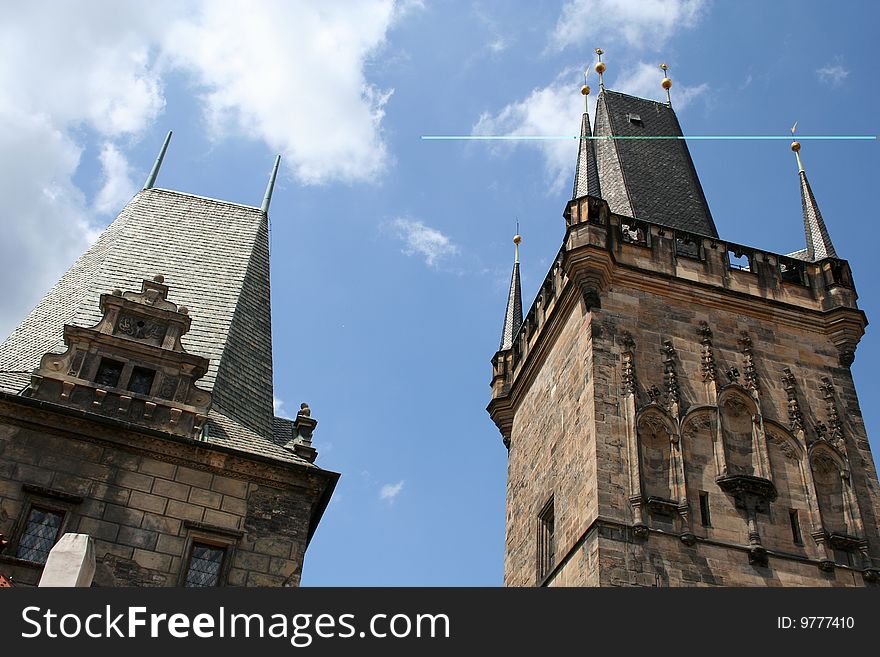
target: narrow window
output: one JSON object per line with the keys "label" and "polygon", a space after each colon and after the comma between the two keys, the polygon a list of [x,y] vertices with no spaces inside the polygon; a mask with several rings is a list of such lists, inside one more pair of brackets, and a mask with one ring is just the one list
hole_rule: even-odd
{"label": "narrow window", "polygon": [[549,575],[555,564],[555,521],[554,514],[553,499],[551,498],[539,515],[538,532],[539,530],[538,545],[538,575],[540,581]]}
{"label": "narrow window", "polygon": [[117,387],[119,382],[123,367],[123,363],[106,358],[102,358],[95,381],[100,385],[111,387]]}
{"label": "narrow window", "polygon": [[700,506],[701,526],[710,526],[709,493],[701,490],[699,494]]}
{"label": "narrow window", "polygon": [[25,528],[18,545],[16,556],[21,559],[39,563],[45,563],[52,548],[56,542],[63,518],[63,513],[35,507],[31,507]]}
{"label": "narrow window", "polygon": [[225,554],[224,548],[193,542],[185,583],[185,587],[214,587],[219,585],[220,574]]}
{"label": "narrow window", "polygon": [[796,509],[791,509],[789,512],[792,535],[793,542],[798,545],[802,544],[802,540],[798,512]]}
{"label": "narrow window", "polygon": [[131,377],[129,381],[128,387],[131,392],[144,395],[149,395],[151,390],[155,375],[155,371],[147,368],[136,367],[133,368]]}

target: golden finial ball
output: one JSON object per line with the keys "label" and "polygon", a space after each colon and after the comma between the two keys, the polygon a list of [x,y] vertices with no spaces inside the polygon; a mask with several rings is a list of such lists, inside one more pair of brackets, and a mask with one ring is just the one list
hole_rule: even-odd
{"label": "golden finial ball", "polygon": [[595,66],[595,71],[600,75],[604,73],[606,69],[606,66],[604,62],[598,61]]}
{"label": "golden finial ball", "polygon": [[516,245],[520,244],[522,240],[521,236],[518,234],[514,236],[513,241]]}
{"label": "golden finial ball", "polygon": [[589,95],[591,90],[589,86],[587,85],[583,85],[581,89],[581,93],[585,96]]}
{"label": "golden finial ball", "polygon": [[801,147],[800,143],[796,140],[791,143],[791,150],[796,153],[798,153]]}
{"label": "golden finial ball", "polygon": [[669,90],[672,86],[672,81],[669,77],[664,77],[661,83],[662,88],[666,90]]}

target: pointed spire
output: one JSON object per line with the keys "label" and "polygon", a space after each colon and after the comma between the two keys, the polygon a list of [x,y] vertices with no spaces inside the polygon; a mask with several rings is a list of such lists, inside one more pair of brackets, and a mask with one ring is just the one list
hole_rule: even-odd
{"label": "pointed spire", "polygon": [[519,264],[519,245],[522,239],[518,232],[518,223],[517,225],[517,233],[514,237],[515,251],[515,257],[504,321],[501,342],[499,350],[504,351],[512,348],[514,338],[523,322]]}
{"label": "pointed spire", "polygon": [[169,131],[167,134],[159,153],[149,174],[142,189],[152,189],[154,185],[172,136],[172,131]]}
{"label": "pointed spire", "polygon": [[267,214],[269,209],[281,158],[278,154],[275,159],[272,171],[270,177],[260,209],[262,213]]}
{"label": "pointed spire", "polygon": [[664,73],[664,77],[661,82],[662,88],[666,91],[667,99],[667,104],[671,109],[671,99],[670,90],[672,86],[672,80],[668,76],[667,72],[669,67],[666,63],[662,63],[660,66]]}
{"label": "pointed spire", "polygon": [[[580,134],[578,154],[572,194],[572,200],[589,195],[596,197],[600,196],[599,179],[596,158],[594,141],[592,135],[588,110],[588,97],[591,90],[587,83],[587,71],[584,71],[584,84],[581,89],[585,102]],[[599,70],[598,63],[595,69]]]}
{"label": "pointed spire", "polygon": [[[800,143],[796,140],[791,143],[791,149],[796,155],[799,173],[803,215],[807,249],[807,260],[816,261],[826,258],[838,258],[807,178],[799,152],[801,147]],[[791,130],[793,137],[797,125],[796,121]]]}

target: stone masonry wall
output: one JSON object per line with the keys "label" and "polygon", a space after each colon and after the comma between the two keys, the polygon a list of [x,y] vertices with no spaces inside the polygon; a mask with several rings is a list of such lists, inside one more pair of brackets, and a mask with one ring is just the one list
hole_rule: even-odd
{"label": "stone masonry wall", "polygon": [[[839,352],[829,338],[805,322],[789,323],[771,307],[732,305],[723,311],[700,297],[707,291],[694,285],[689,297],[614,283],[602,296],[601,309],[586,310],[582,302],[571,304],[531,380],[524,370],[525,389],[513,420],[508,468],[505,584],[509,586],[560,585],[864,585],[858,552],[829,550],[836,566],[828,573],[817,566],[826,555],[811,533],[819,529],[819,509],[806,492],[813,483],[805,443],[796,446],[790,427],[789,400],[783,385],[784,369],[791,369],[808,440],[816,440],[816,427],[831,423],[822,377],[831,382],[851,472],[851,485],[875,569],[880,562],[880,490],[850,370],[839,363]],[[710,327],[719,390],[731,383],[725,372],[738,370],[733,382],[744,388],[748,366],[741,342],[744,332],[749,338],[767,441],[768,466],[779,497],[757,516],[757,528],[769,558],[767,566],[749,564],[747,516],[714,482],[711,434],[702,445],[698,434],[682,440],[688,520],[696,542],[689,547],[679,539],[683,529],[680,517],[646,512],[647,538],[634,537],[621,362],[623,335],[632,336],[636,385],[636,410],[645,407],[659,390],[658,405],[668,406],[663,344],[672,341],[682,419],[689,410],[713,404],[713,394],[704,378],[700,322]],[[552,576],[544,583],[537,576],[538,514],[552,496],[555,516],[555,566]],[[699,492],[708,492],[711,523],[701,525]],[[789,512],[796,510],[803,540],[794,542]]]}
{"label": "stone masonry wall", "polygon": [[[558,338],[552,346],[545,363],[526,393],[512,426],[508,468],[505,586],[536,586],[537,541],[537,515],[552,496],[555,516],[555,548],[554,561],[558,564],[598,514],[593,430],[592,365],[589,319],[578,306],[565,318]],[[571,583],[580,583],[593,576],[589,567],[590,558],[571,559],[566,568],[578,570]]]}
{"label": "stone masonry wall", "polygon": [[[829,338],[815,330],[776,320],[760,307],[756,312],[711,310],[695,288],[691,299],[614,285],[603,297],[601,310],[594,311],[593,345],[596,404],[599,515],[631,526],[634,512],[627,500],[627,463],[625,418],[621,410],[621,335],[628,332],[633,338],[638,408],[650,403],[651,388],[661,391],[659,403],[666,406],[663,345],[669,339],[674,347],[682,417],[692,408],[712,403],[710,386],[703,381],[700,324],[704,320],[712,332],[712,345],[720,387],[731,383],[725,373],[736,367],[740,375],[734,382],[744,384],[747,364],[740,341],[745,333],[750,339],[768,445],[769,467],[779,496],[765,513],[757,513],[757,528],[770,557],[768,566],[751,565],[743,547],[749,544],[746,516],[714,482],[715,473],[711,467],[711,437],[701,458],[696,435],[682,437],[690,526],[698,541],[691,547],[652,531],[643,545],[637,540],[629,545],[630,557],[623,566],[618,558],[621,547],[611,540],[599,542],[602,586],[618,581],[636,584],[637,574],[653,563],[655,571],[665,569],[664,581],[669,585],[712,584],[739,585],[769,584],[838,585],[863,584],[862,577],[846,570],[846,566],[862,567],[857,555],[835,554],[838,574],[821,572],[815,564],[824,555],[810,533],[819,529],[814,509],[803,490],[811,485],[805,446],[791,445],[788,397],[783,387],[783,370],[791,369],[808,439],[814,440],[817,425],[831,424],[821,380],[826,377],[832,382],[852,476],[852,483],[872,558],[880,556],[879,510],[877,477],[849,368],[840,365],[838,351]],[[679,521],[648,513],[644,522],[653,529],[674,533],[682,531]],[[701,526],[699,491],[709,492],[710,526]],[[789,509],[797,509],[803,541],[793,541]],[[703,542],[712,540],[740,547],[732,550]],[[706,468],[703,477],[698,476],[696,462],[702,458]],[[787,557],[814,561],[807,564]]]}
{"label": "stone masonry wall", "polygon": [[84,436],[73,431],[66,434],[0,422],[0,532],[12,541],[0,558],[0,570],[13,576],[18,585],[36,584],[42,568],[15,558],[17,540],[30,503],[64,509],[65,515],[62,531],[88,533],[95,541],[97,561],[96,586],[177,586],[186,567],[191,540],[225,546],[226,557],[221,584],[240,586],[275,586],[299,584],[311,517],[321,489],[319,479],[191,444],[169,443],[154,437],[129,435],[128,445]]}

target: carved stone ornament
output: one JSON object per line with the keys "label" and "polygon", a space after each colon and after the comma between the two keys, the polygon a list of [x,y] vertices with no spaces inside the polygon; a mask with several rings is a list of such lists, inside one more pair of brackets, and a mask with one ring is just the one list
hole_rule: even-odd
{"label": "carved stone ornament", "polygon": [[160,276],[144,281],[140,292],[122,292],[118,290],[100,296],[101,321],[92,328],[64,325],[64,340],[67,350],[62,354],[46,353],[33,373],[31,383],[24,395],[110,417],[129,423],[192,438],[200,437],[211,403],[211,393],[194,385],[208,370],[208,359],[187,353],[182,346],[179,338],[188,331],[192,321],[185,309],[167,300],[168,288]]}
{"label": "carved stone ornament", "polygon": [[783,387],[786,393],[788,402],[788,408],[789,424],[792,430],[796,431],[805,429],[804,418],[799,405],[796,388],[796,380],[790,368],[784,368],[782,377]]}
{"label": "carved stone ornament", "polygon": [[706,321],[701,321],[698,332],[701,337],[701,369],[704,382],[716,381],[717,377],[717,368],[714,357],[712,339],[712,332]]}
{"label": "carved stone ornament", "polygon": [[664,363],[664,376],[669,409],[676,416],[680,406],[680,393],[675,361],[676,352],[672,343],[670,340],[666,340],[663,345]]}
{"label": "carved stone ornament", "polygon": [[624,333],[620,341],[623,348],[621,359],[621,363],[623,387],[624,394],[630,394],[634,395],[636,392],[636,381],[634,365],[634,353],[635,344],[632,336],[628,333]]}
{"label": "carved stone ornament", "polygon": [[754,359],[752,349],[752,341],[747,332],[743,331],[739,340],[739,344],[744,358],[744,373],[745,387],[751,390],[759,391],[759,384],[757,371],[754,363]]}
{"label": "carved stone ornament", "polygon": [[752,509],[761,512],[767,511],[769,503],[776,499],[777,495],[776,489],[772,482],[765,478],[742,474],[736,474],[716,478],[716,482],[723,491],[733,497],[737,508]]}

